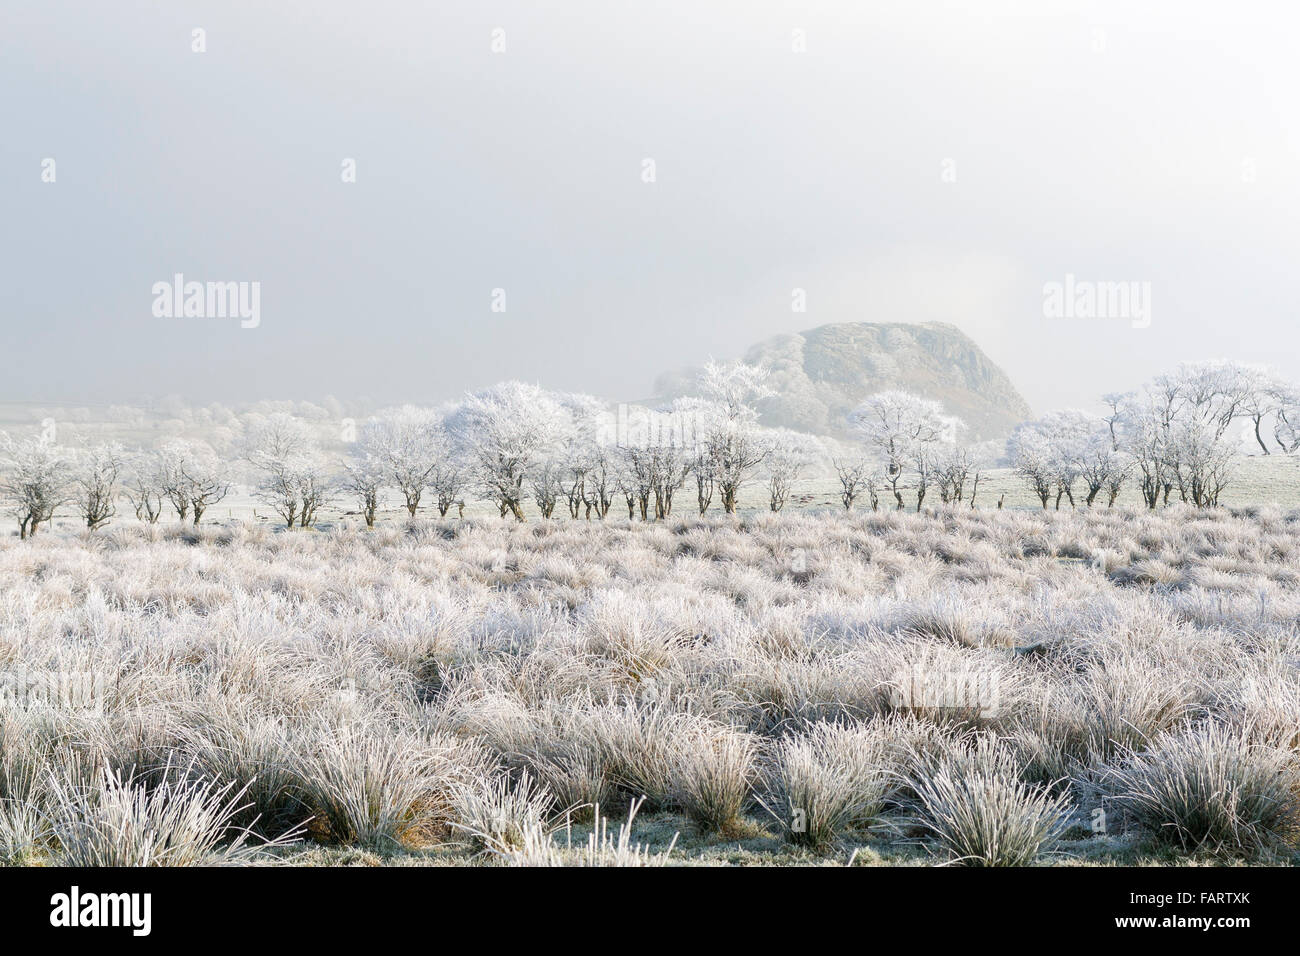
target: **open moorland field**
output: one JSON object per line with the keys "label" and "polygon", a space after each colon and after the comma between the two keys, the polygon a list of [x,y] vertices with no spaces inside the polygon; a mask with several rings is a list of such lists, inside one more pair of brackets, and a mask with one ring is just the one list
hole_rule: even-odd
{"label": "open moorland field", "polygon": [[1153,513],[1121,509],[1080,512],[795,513],[653,523],[462,520],[358,530],[276,533],[265,527],[122,526],[91,534],[0,540],[0,857],[10,863],[576,864],[1296,863],[1300,809],[1300,515],[1278,509],[1193,511],[1180,506]]}

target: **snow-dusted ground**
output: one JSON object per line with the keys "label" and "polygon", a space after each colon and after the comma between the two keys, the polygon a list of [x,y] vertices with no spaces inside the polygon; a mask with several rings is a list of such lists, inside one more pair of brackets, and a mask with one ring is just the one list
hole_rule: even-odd
{"label": "snow-dusted ground", "polygon": [[[155,850],[174,863],[230,857],[231,823],[273,838],[302,825],[306,842],[270,851],[307,864],[360,858],[412,862],[658,862],[693,863],[856,862],[1170,861],[1197,854],[1294,862],[1300,709],[1300,521],[1274,507],[1249,516],[1175,508],[1168,511],[810,514],[606,524],[474,520],[281,535],[262,527],[140,528],[0,541],[0,660],[6,685],[0,732],[0,857],[82,863],[130,863]],[[647,844],[642,854],[587,842],[592,807],[617,823],[642,796],[631,837]]]}

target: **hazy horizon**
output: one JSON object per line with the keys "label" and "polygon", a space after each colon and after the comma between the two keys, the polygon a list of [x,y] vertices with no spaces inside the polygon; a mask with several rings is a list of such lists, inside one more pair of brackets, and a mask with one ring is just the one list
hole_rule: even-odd
{"label": "hazy horizon", "polygon": [[[0,402],[107,404],[178,394],[193,402],[336,398],[430,402],[511,377],[627,401],[649,396],[658,374],[710,358],[735,358],[766,337],[836,322],[950,322],[976,341],[1036,410],[1094,404],[1100,393],[1131,388],[1181,361],[1220,357],[1272,364],[1291,379],[1300,378],[1300,336],[1288,314],[1300,237],[1284,226],[1300,211],[1296,122],[1284,91],[1296,88],[1300,66],[1287,47],[1297,14],[1268,5],[1236,5],[1229,19],[1213,4],[1017,3],[901,5],[667,2],[652,9],[574,1],[561,16],[514,2],[430,10],[399,3],[120,3],[95,9],[59,0],[9,0],[0,47],[0,167],[5,213],[0,314],[7,357]],[[1046,318],[1043,286],[1070,276],[1086,282],[1149,282],[1149,328],[1128,320]],[[260,283],[260,320],[156,317],[152,287],[180,273],[196,281]],[[807,311],[791,311],[794,289],[805,290]],[[506,312],[491,310],[496,289],[506,290]]]}

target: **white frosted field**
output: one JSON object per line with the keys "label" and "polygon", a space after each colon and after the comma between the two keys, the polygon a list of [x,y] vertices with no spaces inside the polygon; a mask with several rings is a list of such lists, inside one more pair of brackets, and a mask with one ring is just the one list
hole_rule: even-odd
{"label": "white frosted field", "polygon": [[790,864],[1295,862],[1300,748],[1300,519],[1277,506],[1243,512],[1171,510],[865,512],[670,519],[660,522],[469,519],[284,533],[244,522],[198,528],[120,522],[97,532],[0,539],[0,660],[7,687],[0,715],[0,857],[9,862],[104,864],[238,862],[435,864]]}

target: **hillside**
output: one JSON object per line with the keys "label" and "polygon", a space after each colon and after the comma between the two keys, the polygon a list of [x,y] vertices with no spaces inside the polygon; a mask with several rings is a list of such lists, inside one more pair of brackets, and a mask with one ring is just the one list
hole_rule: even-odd
{"label": "hillside", "polygon": [[[884,389],[901,388],[942,402],[947,411],[962,418],[970,426],[972,439],[1000,438],[1033,413],[1003,371],[967,336],[951,324],[937,323],[918,324],[888,323],[836,323],[798,333],[776,336],[753,345],[743,356],[746,362],[766,364],[773,372],[769,381],[779,394],[762,404],[763,422],[821,434],[846,434],[845,416],[865,396]],[[694,370],[684,369],[661,376],[656,387],[661,398],[690,393]]]}

